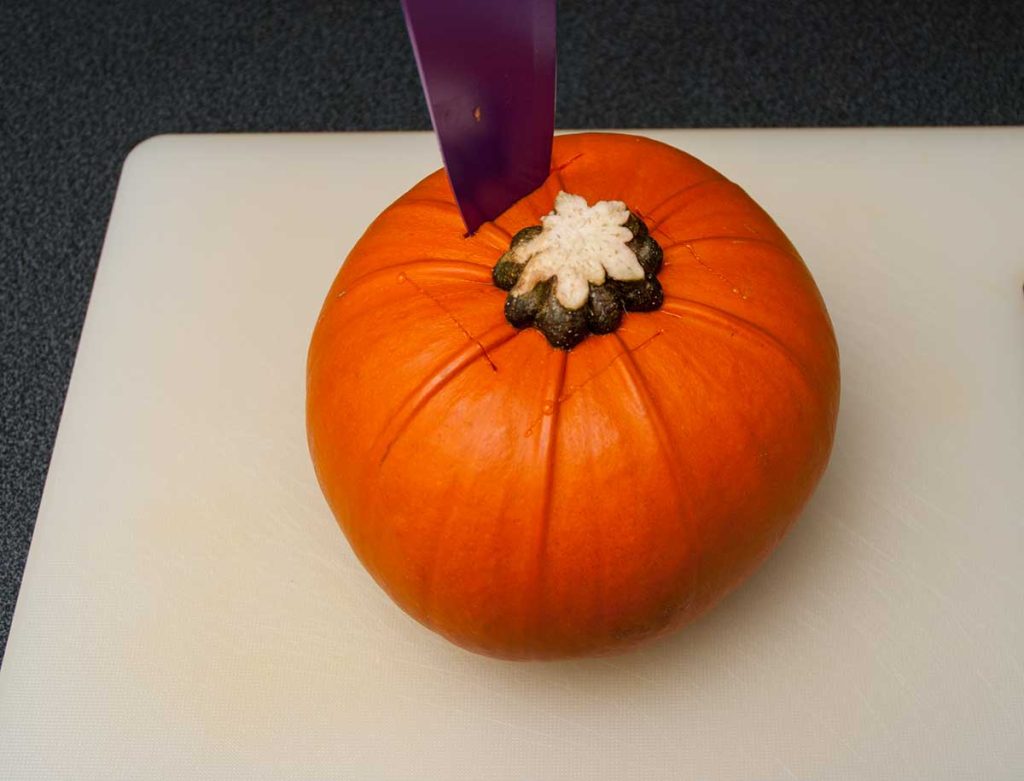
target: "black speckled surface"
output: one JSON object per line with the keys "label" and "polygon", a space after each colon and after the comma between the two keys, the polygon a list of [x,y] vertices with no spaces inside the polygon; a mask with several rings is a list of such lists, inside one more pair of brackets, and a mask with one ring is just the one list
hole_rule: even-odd
{"label": "black speckled surface", "polygon": [[[48,0],[0,1],[0,650],[4,646],[121,163],[132,145],[159,132],[196,132],[424,129],[430,126],[396,0],[292,0],[288,2],[240,3],[223,0],[90,0],[73,4]],[[986,3],[883,0],[639,0],[593,0],[560,2],[559,127],[779,126],[1024,124],[1024,3],[1014,0]]]}

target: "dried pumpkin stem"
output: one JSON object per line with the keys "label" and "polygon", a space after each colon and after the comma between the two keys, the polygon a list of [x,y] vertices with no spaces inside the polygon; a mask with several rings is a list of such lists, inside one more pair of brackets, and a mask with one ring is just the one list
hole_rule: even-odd
{"label": "dried pumpkin stem", "polygon": [[620,201],[600,201],[591,206],[581,196],[560,192],[556,198],[553,211],[541,218],[542,224],[521,229],[512,239],[510,247],[498,260],[492,274],[496,286],[509,292],[505,306],[505,318],[516,328],[536,327],[555,348],[571,349],[591,333],[606,334],[618,329],[625,311],[650,311],[660,308],[664,297],[657,276],[664,255],[642,220]]}

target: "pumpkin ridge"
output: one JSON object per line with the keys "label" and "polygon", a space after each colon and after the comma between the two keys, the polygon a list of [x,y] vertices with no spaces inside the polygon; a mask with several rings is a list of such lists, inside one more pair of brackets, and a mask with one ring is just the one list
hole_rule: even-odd
{"label": "pumpkin ridge", "polygon": [[[517,201],[506,211],[496,217],[492,220],[492,224],[507,236],[506,244],[511,241],[518,231],[513,227],[506,227],[501,222],[508,216],[508,212],[515,206],[525,203],[530,210],[535,213],[541,212],[545,209],[531,200],[543,190],[547,190],[552,179],[550,174],[540,186]],[[506,250],[508,246],[503,246],[502,251]],[[551,193],[546,193],[549,197]]]}
{"label": "pumpkin ridge", "polygon": [[[616,353],[614,357],[599,369],[591,374],[582,382],[576,385],[570,386],[568,390],[564,390],[558,400],[560,405],[565,403],[588,385],[606,372],[622,359],[626,352],[636,353],[643,349],[656,339],[664,334],[664,330],[659,330],[642,341],[634,347],[625,349]],[[527,435],[542,420],[542,416],[537,416],[531,423],[527,430]]]}
{"label": "pumpkin ridge", "polygon": [[725,241],[737,243],[753,243],[769,247],[790,258],[802,262],[801,258],[793,251],[771,239],[757,237],[724,235],[694,237],[689,239],[678,240],[662,248],[663,252],[667,253],[671,250],[683,247],[689,248],[693,244],[714,241]]}
{"label": "pumpkin ridge", "polygon": [[479,347],[483,356],[487,361],[493,371],[497,372],[498,368],[489,355],[487,350],[478,338],[474,336],[452,311],[446,306],[439,299],[410,277],[406,275],[402,275],[402,281],[407,282],[413,286],[417,291],[428,298],[440,308],[468,339]]}
{"label": "pumpkin ridge", "polygon": [[498,335],[490,341],[488,349],[494,351],[512,340],[521,332],[513,330],[509,332],[505,323],[500,322],[480,336],[480,342],[470,342],[457,352],[446,359],[442,364],[431,369],[424,380],[419,383],[406,397],[393,415],[389,419],[389,423],[381,433],[371,451],[379,449],[381,441],[386,441],[377,465],[383,465],[393,447],[423,409],[444,387],[475,362],[486,355],[482,342],[493,334]]}
{"label": "pumpkin ridge", "polygon": [[[622,365],[626,376],[637,392],[647,417],[651,422],[666,464],[680,463],[681,459],[676,454],[680,447],[678,442],[671,435],[671,430],[666,422],[663,409],[654,394],[647,379],[633,354],[642,344],[631,350],[618,331],[614,335],[624,349]],[[695,527],[697,515],[693,498],[682,482],[679,475],[675,469],[667,468],[668,473],[676,494],[676,499],[680,507],[686,509],[686,518],[683,525]],[[699,575],[702,569],[702,551],[698,548],[695,555],[695,564],[692,574],[693,583],[699,582]],[[687,603],[680,610],[688,610],[696,595],[696,588],[687,589],[689,596]],[[690,539],[699,539],[695,536]]]}
{"label": "pumpkin ridge", "polygon": [[[708,389],[709,393],[724,395],[730,393],[730,386],[704,363],[687,352],[674,357],[681,364],[678,370],[680,374],[687,374]],[[747,412],[737,407],[733,407],[733,413],[743,425],[737,427],[748,444],[759,442],[754,435],[755,426]]]}
{"label": "pumpkin ridge", "polygon": [[[512,232],[502,226],[494,220],[483,223],[478,230],[476,235],[480,235],[480,231],[486,227],[490,227],[502,234],[503,240],[506,241],[511,241],[512,236]],[[502,245],[497,245],[500,250]]]}
{"label": "pumpkin ridge", "polygon": [[[461,217],[461,212],[456,202],[441,198],[429,196],[407,196],[400,199],[390,207],[389,211],[407,207],[419,207],[428,206],[445,207],[456,212]],[[511,239],[512,234],[492,220],[482,224],[471,236],[479,236],[483,227],[490,225],[503,234],[507,234],[507,239]],[[470,234],[466,234],[463,238],[469,238]]]}
{"label": "pumpkin ridge", "polygon": [[415,267],[422,270],[425,265],[429,274],[429,267],[434,266],[440,271],[451,271],[450,281],[455,282],[472,281],[458,277],[459,272],[453,272],[449,266],[464,266],[467,273],[471,273],[468,267],[485,270],[482,281],[490,282],[490,266],[460,259],[448,259],[431,257],[411,260],[380,267],[373,269],[362,274],[347,284],[344,289],[335,294],[335,298],[340,298],[350,293],[352,290],[386,272],[406,269],[410,267]]}
{"label": "pumpkin ridge", "polygon": [[714,268],[700,256],[693,244],[685,244],[685,247],[695,262],[705,271],[711,274],[727,285],[731,293],[738,296],[743,300],[748,300],[748,294],[740,289],[740,285],[723,272]]}
{"label": "pumpkin ridge", "polygon": [[423,196],[417,195],[404,198],[397,203],[396,206],[406,206],[429,205],[442,206],[453,210],[458,211],[458,205],[454,201],[450,201],[446,199],[432,196]]}
{"label": "pumpkin ridge", "polygon": [[803,363],[793,350],[766,329],[752,321],[711,304],[666,294],[665,303],[660,311],[667,316],[683,320],[708,323],[730,331],[743,331],[763,344],[770,345],[772,349],[794,367],[806,387],[813,392],[814,388],[810,376]]}
{"label": "pumpkin ridge", "polygon": [[413,195],[408,193],[393,204],[387,211],[392,213],[401,209],[433,207],[451,211],[458,215],[461,221],[461,213],[457,204],[453,201],[438,197]]}
{"label": "pumpkin ridge", "polygon": [[540,429],[540,447],[543,452],[544,470],[544,479],[541,494],[541,509],[536,542],[536,573],[537,593],[535,599],[536,604],[540,605],[547,560],[547,545],[557,470],[557,447],[561,410],[560,397],[564,389],[569,355],[568,351],[555,351],[560,354],[556,371],[553,380],[547,380],[551,389],[550,398],[544,400],[544,412],[546,413],[550,404],[550,413],[543,415],[549,422]]}
{"label": "pumpkin ridge", "polygon": [[718,182],[727,182],[731,184],[733,183],[724,176],[718,175],[709,178],[700,180],[682,187],[660,201],[655,205],[645,210],[646,216],[650,218],[653,222],[648,226],[648,230],[652,232],[660,227],[667,217],[660,219],[655,219],[655,212],[660,210],[678,197],[692,190]]}

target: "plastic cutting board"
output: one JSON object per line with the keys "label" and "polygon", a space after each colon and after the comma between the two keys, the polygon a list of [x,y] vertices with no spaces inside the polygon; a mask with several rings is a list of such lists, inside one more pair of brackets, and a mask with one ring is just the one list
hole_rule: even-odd
{"label": "plastic cutting board", "polygon": [[305,351],[323,296],[350,246],[379,211],[440,162],[429,134],[159,137],[135,148],[125,164],[65,407],[0,681],[0,777],[7,779],[587,779],[986,779],[1024,777],[1024,129],[983,130],[703,131],[649,132],[700,157],[745,187],[785,229],[812,269],[834,318],[842,355],[843,399],[833,462],[801,521],[757,575],[704,620],[663,642],[622,657],[561,663],[507,663],[467,654],[428,632],[395,608],[356,562],[318,491],[306,451],[303,416]]}

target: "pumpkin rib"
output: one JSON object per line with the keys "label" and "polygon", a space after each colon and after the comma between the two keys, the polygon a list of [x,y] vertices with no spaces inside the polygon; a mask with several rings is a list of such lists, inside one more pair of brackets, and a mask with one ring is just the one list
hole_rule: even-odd
{"label": "pumpkin rib", "polygon": [[[437,197],[413,195],[410,194],[398,200],[390,207],[389,211],[393,211],[399,208],[416,208],[427,206],[444,207],[455,212],[461,221],[461,212],[456,202]],[[472,236],[481,236],[481,229],[488,225],[493,227],[503,234],[507,234],[504,238],[511,241],[512,234],[492,220],[481,225]],[[463,238],[470,238],[467,234]]]}
{"label": "pumpkin rib", "polygon": [[[599,369],[591,373],[581,382],[574,385],[570,385],[567,389],[563,386],[562,390],[557,402],[561,407],[587,386],[609,370],[622,359],[627,352],[636,353],[645,348],[656,339],[664,334],[664,330],[658,330],[633,347],[628,347],[619,351]],[[542,413],[532,418],[527,428],[527,435],[543,421],[544,414]]]}
{"label": "pumpkin rib", "polygon": [[478,337],[474,336],[455,314],[446,306],[442,302],[438,297],[429,291],[409,276],[405,276],[403,281],[407,282],[411,285],[420,293],[432,301],[470,341],[477,345],[493,371],[497,372],[498,368],[491,358],[486,349]]}
{"label": "pumpkin rib", "polygon": [[666,294],[664,303],[659,312],[666,316],[686,321],[701,322],[731,331],[742,331],[762,343],[769,346],[795,368],[806,388],[815,396],[814,386],[806,368],[795,352],[765,328],[748,319],[711,304],[668,294]]}
{"label": "pumpkin rib", "polygon": [[502,234],[502,243],[496,243],[495,248],[500,252],[504,252],[504,245],[511,241],[513,234],[493,220],[482,224],[475,235],[480,236],[485,228],[491,228]]}
{"label": "pumpkin rib", "polygon": [[693,244],[717,241],[735,243],[753,243],[771,248],[788,258],[802,262],[798,254],[781,245],[774,240],[756,237],[750,237],[726,235],[717,235],[713,236],[704,236],[681,240],[674,240],[675,243],[662,247],[662,251],[666,254],[672,250],[679,248],[689,248]]}
{"label": "pumpkin rib", "polygon": [[511,239],[511,235],[503,228],[491,221],[481,224],[472,236],[462,236],[463,240],[474,239],[483,239],[496,256],[499,256],[507,250],[507,246]]}
{"label": "pumpkin rib", "polygon": [[453,212],[461,221],[461,213],[455,201],[436,197],[415,195],[413,191],[396,201],[385,213],[393,218],[396,211],[404,209],[426,210],[437,209],[447,212]]}
{"label": "pumpkin rib", "polygon": [[644,216],[652,219],[652,224],[648,226],[648,230],[652,232],[660,228],[661,224],[670,217],[659,219],[654,218],[656,213],[678,197],[691,191],[710,184],[718,182],[726,182],[734,184],[724,176],[718,175],[689,184],[675,191],[652,207],[644,210]]}
{"label": "pumpkin rib", "polygon": [[[683,366],[680,373],[688,373],[692,378],[696,378],[709,393],[728,394],[730,390],[729,385],[703,362],[696,358],[687,351],[681,351],[678,355],[673,351],[672,359],[662,358],[665,363],[669,360],[681,362]],[[753,435],[754,427],[748,414],[737,405],[733,405],[732,409],[733,413],[742,424],[736,427],[748,443],[756,441]],[[680,322],[689,322],[683,318],[677,318],[677,329]],[[666,349],[672,350],[671,341]]]}
{"label": "pumpkin rib", "polygon": [[[457,636],[449,633],[443,628],[434,626],[434,610],[433,601],[441,571],[441,560],[443,545],[449,531],[451,515],[446,513],[433,537],[433,541],[425,568],[428,574],[422,587],[420,598],[421,620],[453,641],[457,642]],[[540,578],[545,563],[543,553],[546,537],[548,511],[542,505],[541,520],[537,559],[536,584],[541,583]],[[555,428],[558,424],[554,420],[551,425],[542,430],[541,436],[550,438],[544,443],[545,450],[550,445],[552,451],[545,451],[544,462],[554,468],[554,450],[557,434]],[[438,387],[430,393],[430,397],[423,401],[421,408],[464,369],[474,362],[470,361],[466,366],[458,369]],[[511,342],[516,337],[526,331],[517,329],[505,339],[497,340],[492,350]],[[542,498],[542,503],[547,501],[549,486],[549,473],[546,472]],[[558,374],[562,378],[555,383],[564,382],[564,366],[567,361],[568,353],[563,352],[564,357]],[[403,426],[407,428],[415,414],[414,412]],[[525,634],[529,632],[529,627],[523,626],[520,630]],[[553,477],[550,477],[550,487],[553,491]],[[557,410],[553,410],[552,417],[557,417]]]}
{"label": "pumpkin rib", "polygon": [[[706,193],[690,201],[674,206],[670,212],[656,221],[652,231],[657,230],[669,236],[667,226],[677,221],[694,222],[706,222],[716,220],[729,224],[738,224],[749,231],[756,237],[766,238],[761,232],[749,222],[741,221],[748,216],[755,220],[768,215],[749,215],[749,204],[742,205],[735,202],[732,195],[726,192],[710,194]],[[747,201],[750,197],[735,183],[723,177],[719,179],[706,180],[704,184],[727,184]],[[713,205],[720,207],[713,211],[700,212],[691,216],[690,212],[697,207],[709,207],[709,201],[713,198],[720,202]],[[780,234],[784,235],[778,226],[763,224],[764,229],[772,227]]]}
{"label": "pumpkin rib", "polygon": [[347,284],[344,289],[335,294],[335,298],[340,298],[349,294],[352,290],[390,271],[403,270],[413,266],[422,271],[425,265],[429,274],[430,267],[436,267],[438,271],[451,272],[451,267],[460,266],[483,270],[479,272],[469,272],[468,268],[464,269],[469,273],[479,273],[482,277],[478,280],[471,280],[463,279],[457,276],[458,272],[452,272],[452,276],[445,281],[455,282],[480,281],[491,282],[490,267],[484,264],[460,259],[449,259],[429,257],[402,262],[373,269],[362,274]]}
{"label": "pumpkin rib", "polygon": [[[546,395],[543,412],[547,412],[547,405],[551,404],[551,412],[543,416],[547,421],[540,429],[540,448],[542,452],[545,472],[541,496],[541,509],[536,542],[536,579],[538,592],[542,592],[547,559],[546,555],[557,469],[557,447],[561,408],[560,397],[564,389],[569,357],[569,351],[556,351],[560,354],[553,379],[547,379],[551,393]],[[538,604],[541,602],[538,594]]]}
{"label": "pumpkin rib", "polygon": [[[386,442],[377,465],[383,465],[392,448],[422,410],[441,390],[472,364],[508,343],[522,332],[514,330],[508,333],[506,323],[502,321],[481,335],[480,340],[466,344],[461,350],[446,358],[442,364],[429,370],[425,379],[411,391],[389,419],[389,423],[382,431],[371,451],[379,450],[381,441]],[[482,343],[493,334],[498,334],[485,349]]]}
{"label": "pumpkin rib", "polygon": [[446,636],[452,637],[439,628],[434,628],[434,597],[437,591],[439,577],[441,549],[451,523],[451,513],[446,513],[434,531],[428,561],[425,565],[425,569],[428,574],[424,579],[422,592],[419,596],[420,610],[420,620],[429,627],[441,632]]}
{"label": "pumpkin rib", "polygon": [[453,201],[442,198],[432,196],[414,195],[410,194],[409,196],[401,199],[394,205],[399,206],[410,206],[427,205],[442,206],[459,213],[461,215],[457,204]]}
{"label": "pumpkin rib", "polygon": [[[524,206],[532,216],[526,223],[530,225],[539,224],[541,215],[545,214],[551,209],[547,204],[554,199],[546,191],[552,179],[550,173],[543,183],[537,188],[517,201],[504,212],[496,217],[490,222],[507,234],[509,243],[518,231],[520,227],[505,227],[503,221],[510,219],[515,219],[515,207]],[[541,194],[541,204],[534,200]]]}
{"label": "pumpkin rib", "polygon": [[[347,294],[335,294],[322,310],[318,320],[346,318],[350,327],[361,328],[363,319],[372,318],[389,309],[394,317],[408,315],[409,307],[419,302],[427,309],[420,314],[423,322],[437,321],[455,326],[465,338],[474,343],[481,337],[474,335],[474,330],[486,331],[498,318],[485,317],[482,325],[472,330],[463,323],[461,314],[456,314],[462,304],[485,304],[486,298],[493,298],[497,292],[490,282],[465,279],[418,277],[423,284],[408,276],[396,281],[387,298],[374,301],[379,289],[368,280]],[[479,311],[469,314],[479,321]],[[367,298],[376,306],[365,306]],[[458,305],[449,304],[448,301],[458,301]],[[351,307],[345,307],[350,300]]]}
{"label": "pumpkin rib", "polygon": [[664,331],[659,330],[649,336],[632,348],[626,347],[622,350],[617,352],[612,359],[605,364],[599,369],[588,376],[580,383],[569,387],[567,391],[563,392],[560,402],[565,403],[585,387],[609,370],[624,357],[626,353],[636,353],[643,349],[656,339],[664,334]]}
{"label": "pumpkin rib", "polygon": [[[651,388],[633,353],[638,349],[653,340],[649,339],[634,348],[630,348],[618,331],[612,334],[624,349],[622,365],[626,378],[637,393],[647,417],[650,421],[666,464],[680,463],[682,459],[676,454],[679,449],[679,445],[672,436],[661,406]],[[692,496],[683,485],[675,469],[667,468],[671,482],[675,490],[678,505],[687,509],[685,524],[693,528],[697,527],[697,517],[695,504]],[[692,575],[693,583],[698,582],[702,566],[702,552],[698,549]],[[696,589],[691,588],[685,605],[681,608],[680,613],[688,610],[696,595]]]}

